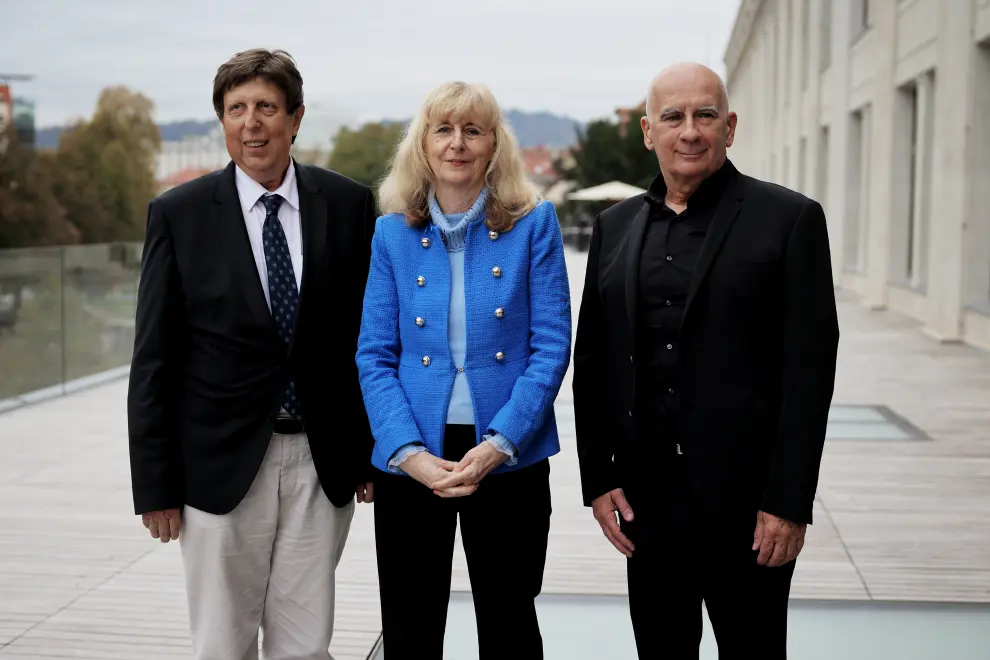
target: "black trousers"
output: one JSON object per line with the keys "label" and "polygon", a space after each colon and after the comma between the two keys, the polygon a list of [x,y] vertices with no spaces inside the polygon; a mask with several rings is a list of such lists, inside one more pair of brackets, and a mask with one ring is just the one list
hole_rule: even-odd
{"label": "black trousers", "polygon": [[640,492],[626,492],[635,515],[632,523],[622,523],[623,530],[636,547],[632,557],[626,561],[631,618],[640,660],[698,660],[703,628],[702,602],[706,606],[721,660],[749,659],[786,660],[788,594],[796,562],[773,568],[757,565],[758,551],[751,550],[757,512],[728,521],[708,519],[694,504],[677,459],[662,468]]}
{"label": "black trousers", "polygon": [[[542,587],[551,512],[548,460],[509,473],[487,475],[473,495],[445,500],[409,476],[379,473],[375,482],[375,527],[384,645],[388,660],[441,660],[443,652],[456,526],[459,515],[475,610],[481,660],[543,659],[543,647],[534,602]],[[474,426],[447,425],[444,458],[456,461],[475,445]]]}

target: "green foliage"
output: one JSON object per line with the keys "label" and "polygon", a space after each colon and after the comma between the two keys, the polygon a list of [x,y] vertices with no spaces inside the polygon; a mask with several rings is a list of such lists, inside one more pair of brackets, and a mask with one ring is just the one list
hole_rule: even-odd
{"label": "green foliage", "polygon": [[121,240],[139,240],[143,235],[148,202],[156,193],[154,161],[162,140],[153,118],[153,104],[146,97],[122,87],[111,87],[101,93],[93,119],[78,124],[62,136],[56,155],[58,177],[54,189],[55,196],[66,211],[67,217],[79,230],[83,241],[88,243]]}
{"label": "green foliage", "polygon": [[139,240],[143,237],[148,202],[157,193],[154,172],[155,159],[162,140],[153,119],[153,104],[146,97],[122,87],[112,87],[103,90],[92,118],[78,123],[62,133],[58,149],[51,153],[25,149],[17,143],[15,134],[0,135],[0,248],[48,245]]}
{"label": "green foliage", "polygon": [[572,153],[574,165],[565,171],[565,177],[576,182],[580,189],[616,180],[647,189],[659,171],[655,154],[646,148],[643,142],[643,135],[638,120],[634,119],[624,126],[616,122],[601,120],[590,122],[583,133],[578,135],[577,144]]}
{"label": "green foliage", "polygon": [[54,198],[51,191],[54,171],[54,159],[48,154],[38,154],[21,146],[12,127],[0,133],[0,248],[29,247],[63,243],[74,243],[78,241],[78,233],[66,219],[64,210]]}
{"label": "green foliage", "polygon": [[335,136],[333,150],[327,163],[327,167],[366,185],[376,187],[384,176],[391,156],[401,137],[404,126],[398,123],[367,123],[355,131],[343,126]]}

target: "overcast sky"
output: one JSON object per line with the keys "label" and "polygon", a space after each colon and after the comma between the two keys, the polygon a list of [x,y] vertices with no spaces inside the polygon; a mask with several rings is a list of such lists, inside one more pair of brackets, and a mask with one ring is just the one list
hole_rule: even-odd
{"label": "overcast sky", "polygon": [[675,60],[697,60],[722,73],[724,51],[740,0],[295,0],[0,0],[0,73],[29,73],[38,76],[32,83],[12,83],[14,93],[33,98],[39,128],[90,114],[101,87],[124,83],[153,99],[158,121],[211,118],[211,85],[217,66],[239,50],[257,46],[285,48],[295,57],[303,76],[307,112],[359,121],[410,116],[432,86],[456,78],[490,85],[503,107],[532,111],[545,110],[583,120],[610,115],[616,107],[639,102],[653,73]]}

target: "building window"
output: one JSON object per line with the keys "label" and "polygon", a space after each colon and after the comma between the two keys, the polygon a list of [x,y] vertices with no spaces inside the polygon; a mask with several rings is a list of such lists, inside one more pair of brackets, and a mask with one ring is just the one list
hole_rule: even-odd
{"label": "building window", "polygon": [[811,41],[810,22],[811,0],[804,0],[800,3],[801,19],[801,32],[799,36],[800,40],[801,60],[799,70],[801,89],[803,91],[807,90],[811,75],[811,54],[810,45]]}
{"label": "building window", "polygon": [[904,138],[895,141],[891,164],[893,190],[891,213],[890,255],[891,259],[891,279],[893,283],[923,291],[927,288],[929,238],[932,212],[933,129],[935,83],[934,72],[930,71],[896,89],[893,117],[895,134]]}
{"label": "building window", "polygon": [[871,24],[870,9],[870,0],[852,0],[852,28],[851,33],[853,41],[857,39],[870,28]]}
{"label": "building window", "polygon": [[779,178],[781,185],[787,186],[791,186],[790,165],[790,148],[786,145],[783,149],[782,168]]}
{"label": "building window", "polygon": [[807,184],[806,176],[807,168],[807,138],[802,136],[799,141],[798,166],[798,191],[805,195],[810,196]]}
{"label": "building window", "polygon": [[990,315],[990,186],[986,185],[990,178],[990,123],[981,120],[990,104],[990,39],[976,49],[972,82],[972,97],[969,115],[973,117],[966,171],[970,193],[970,217],[967,221],[963,244],[965,299],[966,303]]}
{"label": "building window", "polygon": [[833,16],[833,4],[832,0],[821,0],[822,12],[820,20],[821,39],[820,40],[820,49],[819,72],[824,72],[830,67],[832,47],[831,41],[832,37],[831,27]]}
{"label": "building window", "polygon": [[771,99],[771,115],[775,120],[778,115],[778,111],[780,80],[779,67],[780,69],[780,43],[779,24],[776,18],[773,18],[770,26],[771,37],[770,41],[771,77],[770,89]]}
{"label": "building window", "polygon": [[865,275],[867,267],[868,206],[869,202],[870,146],[871,135],[869,106],[852,113],[849,129],[847,181],[847,204],[844,231],[844,265],[846,270]]}
{"label": "building window", "polygon": [[787,104],[790,100],[791,94],[791,80],[793,60],[791,53],[792,30],[791,25],[791,13],[789,3],[782,3],[779,7],[779,15],[777,19],[779,40],[779,56],[781,60],[781,84],[783,104]]}
{"label": "building window", "polygon": [[817,199],[825,209],[827,215],[828,211],[829,175],[829,126],[822,126],[820,129],[819,142],[817,150],[815,193]]}
{"label": "building window", "polygon": [[907,220],[906,262],[905,275],[908,284],[914,288],[923,289],[926,285],[929,217],[931,208],[931,176],[934,97],[934,73],[930,72],[923,75],[909,85],[911,108],[910,150],[909,205]]}

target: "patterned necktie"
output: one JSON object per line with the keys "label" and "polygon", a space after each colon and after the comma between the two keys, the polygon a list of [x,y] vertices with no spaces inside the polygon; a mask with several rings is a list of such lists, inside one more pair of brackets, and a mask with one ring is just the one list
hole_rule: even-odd
{"label": "patterned necktie", "polygon": [[[290,253],[285,235],[278,217],[278,210],[284,200],[281,196],[273,194],[261,197],[266,210],[266,216],[263,228],[263,241],[269,288],[271,312],[281,338],[287,347],[291,339],[299,304],[299,295]],[[285,394],[283,408],[298,421],[303,421],[302,403],[297,397],[294,381],[290,379]]]}

